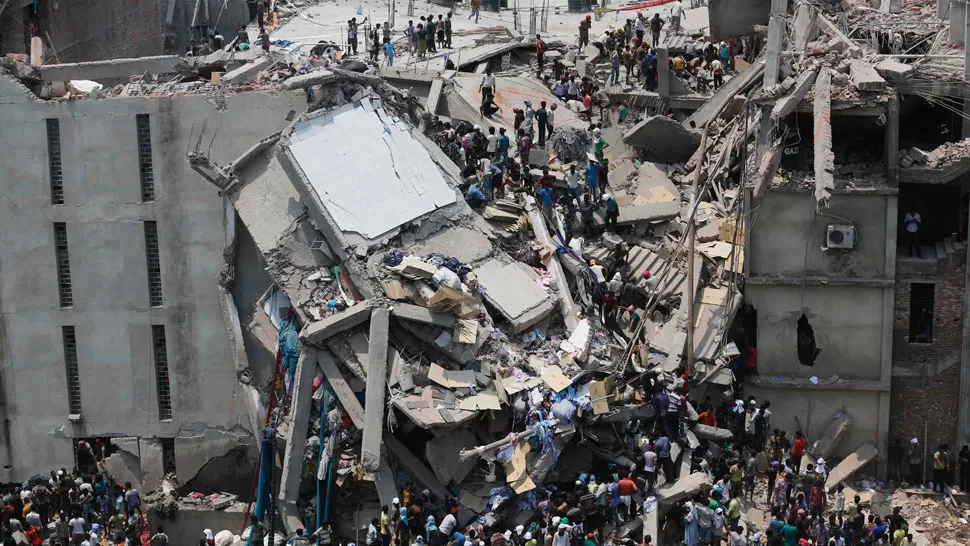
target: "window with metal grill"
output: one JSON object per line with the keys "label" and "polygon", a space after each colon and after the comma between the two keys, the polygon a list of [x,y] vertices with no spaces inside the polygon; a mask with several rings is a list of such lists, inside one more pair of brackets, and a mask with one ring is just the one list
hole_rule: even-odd
{"label": "window with metal grill", "polygon": [[61,145],[58,119],[46,119],[48,147],[49,170],[51,193],[51,203],[54,205],[64,204],[64,195],[61,157]]}
{"label": "window with metal grill", "polygon": [[60,306],[63,308],[68,308],[73,306],[73,297],[69,255],[67,232],[65,223],[54,223],[54,232],[55,254],[57,272]]}
{"label": "window with metal grill", "polygon": [[137,136],[141,188],[142,196],[142,201],[147,202],[154,201],[155,197],[151,139],[149,114],[136,114]]}
{"label": "window with metal grill", "polygon": [[909,339],[910,343],[929,343],[933,342],[934,310],[934,301],[935,285],[926,283],[912,283],[910,289],[910,300]]}
{"label": "window with metal grill", "polygon": [[153,307],[158,307],[163,305],[163,298],[161,278],[159,247],[157,225],[155,221],[146,221],[144,224],[145,238],[150,305]]}
{"label": "window with metal grill", "polygon": [[159,420],[168,420],[172,419],[172,406],[169,377],[165,328],[163,325],[152,325],[152,332],[158,400]]}
{"label": "window with metal grill", "polygon": [[76,335],[74,326],[62,326],[62,334],[66,374],[69,406],[69,410],[71,414],[80,414],[82,410],[80,384],[78,364]]}

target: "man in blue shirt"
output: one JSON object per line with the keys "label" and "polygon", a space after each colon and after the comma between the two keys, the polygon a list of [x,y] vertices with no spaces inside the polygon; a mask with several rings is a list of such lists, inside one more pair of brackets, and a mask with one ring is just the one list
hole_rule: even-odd
{"label": "man in blue shirt", "polygon": [[486,200],[485,196],[482,192],[477,184],[472,184],[467,191],[465,198],[466,201],[473,209],[477,209],[484,205]]}
{"label": "man in blue shirt", "polygon": [[668,482],[671,482],[673,478],[673,465],[670,454],[671,445],[668,436],[662,436],[654,443],[654,448],[664,473],[665,477]]}
{"label": "man in blue shirt", "polygon": [[510,144],[509,138],[506,134],[506,130],[504,127],[499,129],[498,146],[498,155],[504,158],[508,158],[508,152]]}
{"label": "man in blue shirt", "polygon": [[552,219],[553,193],[554,191],[552,187],[545,187],[540,190],[541,204],[543,212],[551,223]]}
{"label": "man in blue shirt", "polygon": [[654,48],[650,50],[644,58],[642,62],[642,72],[644,75],[644,90],[649,91],[655,91],[657,88],[657,59]]}
{"label": "man in blue shirt", "polygon": [[594,160],[590,160],[588,165],[585,170],[586,174],[588,188],[592,195],[593,202],[598,202],[598,196],[597,192],[598,182],[599,166]]}

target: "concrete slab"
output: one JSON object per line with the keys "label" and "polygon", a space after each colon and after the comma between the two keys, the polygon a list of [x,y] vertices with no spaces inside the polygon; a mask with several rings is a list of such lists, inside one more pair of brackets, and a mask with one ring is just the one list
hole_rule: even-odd
{"label": "concrete slab", "polygon": [[445,487],[433,472],[391,433],[386,433],[384,436],[384,441],[389,453],[395,457],[399,464],[410,476],[415,482],[428,489],[440,499],[447,498],[447,493]]}
{"label": "concrete slab", "polygon": [[825,483],[826,490],[831,491],[840,483],[851,477],[855,472],[862,468],[871,461],[878,455],[878,451],[876,447],[870,444],[864,444],[847,457],[834,468],[831,469]]}
{"label": "concrete slab", "polygon": [[453,482],[460,485],[477,464],[477,459],[469,458],[463,461],[453,455],[463,450],[475,447],[478,443],[476,436],[468,428],[435,437],[426,444],[426,456],[432,470],[442,483],[448,483]]}
{"label": "concrete slab", "polygon": [[130,76],[147,72],[162,75],[175,73],[188,66],[184,58],[177,55],[162,55],[134,58],[127,58],[75,63],[45,65],[37,67],[44,81],[66,81],[79,79],[103,82],[107,81],[122,80],[127,81]]}
{"label": "concrete slab", "polygon": [[395,318],[419,322],[426,324],[444,327],[453,328],[457,325],[457,317],[440,313],[435,313],[426,308],[411,304],[397,303],[391,309],[391,313]]}
{"label": "concrete slab", "polygon": [[334,358],[329,350],[322,349],[318,351],[318,363],[326,378],[348,416],[356,427],[363,430],[365,424],[364,409],[340,371]]}
{"label": "concrete slab", "polygon": [[812,443],[809,450],[817,461],[818,458],[826,458],[830,455],[841,440],[848,432],[851,427],[853,421],[853,417],[841,409],[830,421],[823,432],[822,436]]}
{"label": "concrete slab", "polygon": [[158,439],[152,438],[139,438],[138,445],[140,468],[142,477],[141,486],[147,491],[156,489],[160,485],[164,475],[164,463],[161,443]]}
{"label": "concrete slab", "polygon": [[255,78],[259,73],[268,68],[272,63],[268,57],[260,57],[251,63],[247,63],[225,74],[221,80],[229,85],[241,85]]}
{"label": "concrete slab", "polygon": [[790,94],[777,101],[771,113],[771,119],[776,122],[793,112],[811,89],[815,82],[818,75],[818,69],[803,72],[798,78],[794,87]]}
{"label": "concrete slab", "polygon": [[300,340],[307,344],[317,344],[331,337],[360,325],[370,319],[373,306],[369,301],[363,301],[343,311],[330,316],[320,321],[308,324],[303,328],[300,334]]}
{"label": "concrete slab", "polygon": [[385,400],[388,359],[389,324],[390,314],[387,308],[379,307],[373,311],[370,323],[369,353],[367,367],[367,386],[365,402],[365,422],[361,447],[361,464],[367,472],[376,472],[380,465],[380,450],[385,411]]}
{"label": "concrete slab", "polygon": [[435,78],[432,82],[429,96],[428,96],[426,108],[427,112],[433,116],[437,111],[442,97],[444,86],[444,80],[440,78]]}
{"label": "concrete slab", "polygon": [[872,92],[881,92],[886,90],[886,83],[884,79],[869,62],[857,59],[850,62],[850,71],[851,81],[859,91]]}
{"label": "concrete slab", "polygon": [[672,484],[669,484],[657,490],[657,498],[662,507],[670,507],[675,504],[691,497],[705,488],[708,488],[713,484],[704,472],[697,472],[682,477]]}
{"label": "concrete slab", "polygon": [[348,105],[296,124],[291,134],[287,151],[291,154],[319,202],[339,231],[373,241],[415,219],[456,202],[456,191],[449,185],[423,142],[412,135],[410,126],[403,120],[389,114],[366,99],[358,106]]}
{"label": "concrete slab", "polygon": [[700,145],[701,138],[699,133],[687,129],[677,122],[664,116],[653,116],[644,120],[633,127],[625,134],[623,139],[625,143],[643,149],[643,160],[661,163],[676,163],[688,161]]}
{"label": "concrete slab", "polygon": [[[834,154],[832,149],[831,102],[831,69],[823,68],[820,73],[816,83],[813,99],[814,131],[814,162],[815,184],[815,198],[817,202],[823,202],[827,204],[834,186]],[[868,74],[867,70],[859,68],[860,79],[864,78],[863,73]],[[876,78],[882,80],[867,63],[866,65]],[[883,89],[886,87],[883,80]],[[861,63],[856,61],[852,64]]]}
{"label": "concrete slab", "polygon": [[874,66],[877,73],[883,77],[892,81],[897,82],[909,76],[913,69],[913,65],[900,62],[893,59],[885,59]]}
{"label": "concrete slab", "polygon": [[484,287],[486,301],[496,308],[510,323],[515,332],[521,332],[534,325],[552,313],[554,306],[548,293],[527,273],[516,263],[505,263],[493,258],[475,269],[480,285]]}
{"label": "concrete slab", "polygon": [[733,437],[733,433],[728,429],[713,427],[701,424],[695,424],[692,430],[698,438],[711,441],[720,442],[725,442],[731,440]]}

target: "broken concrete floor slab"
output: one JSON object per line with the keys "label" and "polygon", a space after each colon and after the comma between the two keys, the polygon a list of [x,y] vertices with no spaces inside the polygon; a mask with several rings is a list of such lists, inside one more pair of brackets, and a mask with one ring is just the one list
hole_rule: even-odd
{"label": "broken concrete floor slab", "polygon": [[331,337],[360,325],[370,319],[373,307],[370,302],[365,301],[357,304],[343,311],[330,316],[322,320],[306,325],[300,333],[300,338],[304,343],[317,344]]}
{"label": "broken concrete floor slab", "polygon": [[874,459],[878,454],[876,447],[870,444],[864,444],[848,456],[834,468],[831,469],[825,483],[826,490],[830,491],[836,487],[839,483],[843,482]]}
{"label": "broken concrete floor slab", "polygon": [[536,281],[536,277],[523,269],[524,265],[517,262],[505,263],[497,259],[492,259],[474,269],[480,284],[484,287],[486,301],[495,307],[511,324],[513,331],[521,332],[531,327],[551,314],[555,307],[549,294]]}
{"label": "broken concrete floor slab", "polygon": [[643,160],[661,163],[676,163],[688,161],[700,145],[701,135],[684,127],[679,123],[664,116],[651,116],[631,128],[624,136],[624,142],[641,149]]}

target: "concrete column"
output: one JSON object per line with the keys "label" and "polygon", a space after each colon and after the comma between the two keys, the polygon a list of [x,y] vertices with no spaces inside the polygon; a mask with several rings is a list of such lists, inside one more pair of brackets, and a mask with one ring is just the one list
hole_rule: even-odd
{"label": "concrete column", "polygon": [[899,171],[898,151],[899,147],[899,107],[897,94],[894,92],[890,95],[887,107],[887,118],[885,138],[885,150],[887,166],[887,183],[893,186],[898,185]]}
{"label": "concrete column", "polygon": [[[768,35],[766,44],[765,65],[763,79],[763,87],[768,88],[778,83],[780,64],[780,58],[783,47],[785,23],[781,17],[787,13],[787,0],[772,0],[771,15],[768,27]],[[770,144],[770,138],[773,132],[774,123],[770,117],[771,107],[763,106],[760,126],[756,142],[756,158],[759,162]]]}
{"label": "concrete column", "polygon": [[312,407],[313,381],[317,366],[318,352],[313,346],[303,345],[294,376],[293,396],[289,418],[290,424],[290,434],[286,442],[280,486],[279,499],[283,503],[297,501],[303,464],[309,415]]}
{"label": "concrete column", "polygon": [[[884,287],[883,299],[880,381],[891,385],[892,371],[892,359],[895,287]],[[885,223],[886,221],[886,241],[884,269],[884,278],[894,279],[896,267],[896,244],[898,225],[898,195],[887,195]],[[889,442],[889,426],[891,402],[891,392],[879,392],[879,408],[876,446],[880,454],[877,464],[877,476],[881,479],[886,479],[888,468],[888,461],[882,454],[887,453]],[[896,106],[893,95],[890,106]]]}
{"label": "concrete column", "polygon": [[950,42],[960,45],[964,45],[966,34],[966,9],[967,5],[965,0],[950,0],[949,14]]}
{"label": "concrete column", "polygon": [[938,8],[938,17],[941,19],[946,19],[949,14],[949,8],[950,0],[937,0]]}
{"label": "concrete column", "polygon": [[387,375],[387,361],[389,330],[389,310],[384,307],[378,307],[372,312],[370,324],[370,334],[368,354],[365,408],[365,418],[361,448],[362,452],[361,457],[362,465],[367,473],[376,473],[380,466],[380,451],[385,411],[385,399]]}
{"label": "concrete column", "polygon": [[670,97],[670,88],[671,72],[668,63],[668,52],[666,48],[656,48],[658,79],[658,94],[662,97]]}

